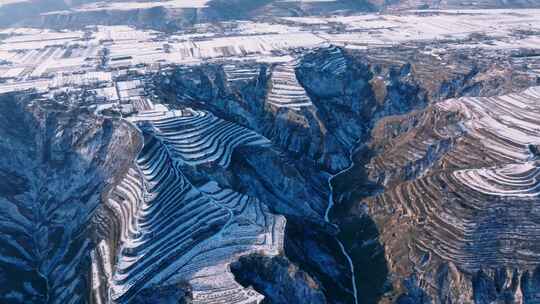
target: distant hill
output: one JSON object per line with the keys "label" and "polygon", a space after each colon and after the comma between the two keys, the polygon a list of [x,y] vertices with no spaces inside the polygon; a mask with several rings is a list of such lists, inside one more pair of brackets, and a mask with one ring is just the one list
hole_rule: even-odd
{"label": "distant hill", "polygon": [[56,29],[83,27],[87,25],[131,25],[144,28],[153,28],[163,30],[173,30],[192,26],[197,23],[233,20],[246,20],[287,16],[344,15],[361,12],[368,12],[389,10],[420,9],[473,8],[515,8],[540,7],[540,0],[356,0],[312,1],[246,0],[221,0],[180,1],[111,1],[99,2],[84,0],[30,0],[18,2],[9,2],[0,7],[0,27],[17,26],[47,27]]}

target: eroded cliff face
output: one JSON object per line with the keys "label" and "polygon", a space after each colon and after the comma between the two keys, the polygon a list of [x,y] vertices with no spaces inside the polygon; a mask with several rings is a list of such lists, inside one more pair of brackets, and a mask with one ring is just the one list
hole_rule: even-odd
{"label": "eroded cliff face", "polygon": [[133,131],[121,122],[96,117],[82,110],[66,108],[52,104],[31,103],[32,96],[14,95],[0,95],[0,176],[0,210],[2,235],[0,239],[0,303],[82,303],[90,287],[86,276],[89,272],[89,251],[92,247],[90,220],[95,209],[99,206],[104,189],[122,175],[130,161],[136,141]]}
{"label": "eroded cliff face", "polygon": [[231,265],[231,269],[235,276],[236,280],[245,285],[252,285],[258,290],[262,290],[267,297],[264,303],[310,303],[319,304],[328,303],[319,283],[302,270],[297,266],[288,261],[286,257],[280,256],[271,258],[257,255],[251,255],[242,257]]}

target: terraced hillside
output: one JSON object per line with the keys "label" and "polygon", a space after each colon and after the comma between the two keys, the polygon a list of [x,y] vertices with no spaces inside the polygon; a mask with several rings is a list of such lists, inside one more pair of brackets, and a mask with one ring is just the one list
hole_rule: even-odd
{"label": "terraced hillside", "polygon": [[298,109],[302,107],[311,106],[312,103],[307,95],[307,93],[304,89],[298,82],[296,75],[294,62],[287,62],[282,64],[275,66],[271,75],[271,88],[267,98],[268,103],[278,108],[285,107],[285,108]]}
{"label": "terraced hillside", "polygon": [[[127,173],[123,180],[109,195],[108,206],[109,214],[118,224],[114,228],[103,226],[103,247],[98,247],[94,254],[93,285],[99,287],[104,276],[110,284],[97,289],[95,297],[105,302],[110,298],[119,303],[131,303],[141,290],[186,282],[190,287],[194,303],[259,303],[264,297],[250,289],[246,289],[237,283],[227,266],[240,255],[255,253],[267,255],[276,255],[283,251],[284,218],[270,213],[267,206],[256,199],[219,186],[214,180],[196,187],[184,174],[181,166],[195,166],[199,165],[228,167],[233,150],[240,145],[268,145],[269,141],[253,132],[216,118],[209,112],[186,110],[164,111],[161,116],[148,119],[146,113],[132,118],[141,129],[144,139],[144,144],[135,164]],[[98,220],[103,225],[108,220]]]}
{"label": "terraced hillside", "polygon": [[539,177],[538,146],[540,142],[540,88],[534,87],[520,93],[491,97],[473,97],[447,100],[429,107],[425,110],[402,116],[383,119],[374,130],[370,147],[373,157],[365,158],[366,178],[365,184],[374,183],[382,187],[382,193],[368,197],[352,205],[349,215],[354,216],[368,215],[373,219],[380,234],[379,240],[383,248],[394,288],[390,294],[400,295],[399,301],[411,301],[415,303],[441,302],[478,303],[537,303],[540,299],[538,280],[540,245],[538,208],[539,190]]}

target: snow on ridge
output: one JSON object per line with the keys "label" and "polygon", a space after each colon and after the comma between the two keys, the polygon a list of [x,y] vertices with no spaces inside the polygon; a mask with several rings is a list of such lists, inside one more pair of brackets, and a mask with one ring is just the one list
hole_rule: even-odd
{"label": "snow on ridge", "polygon": [[83,5],[74,9],[77,11],[88,11],[111,10],[127,10],[144,9],[162,6],[169,8],[202,8],[207,7],[208,0],[171,0],[167,1],[157,1],[135,2],[96,2],[88,4]]}

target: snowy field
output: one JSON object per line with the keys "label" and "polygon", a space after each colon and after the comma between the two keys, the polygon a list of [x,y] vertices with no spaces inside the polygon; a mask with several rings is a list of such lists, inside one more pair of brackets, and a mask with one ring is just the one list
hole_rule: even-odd
{"label": "snowy field", "polygon": [[[203,24],[194,32],[185,33],[179,32],[168,35],[155,31],[135,29],[127,26],[100,26],[86,31],[56,31],[41,29],[17,28],[1,30],[0,34],[8,37],[0,41],[0,78],[5,80],[0,86],[0,92],[4,92],[35,87],[44,90],[64,84],[73,84],[80,80],[84,84],[91,84],[93,80],[105,81],[111,78],[112,71],[136,67],[150,69],[169,64],[181,64],[190,65],[208,61],[229,59],[236,60],[252,60],[262,62],[282,62],[282,57],[299,48],[308,49],[330,44],[353,48],[365,48],[394,46],[405,43],[450,41],[449,47],[479,47],[495,49],[540,48],[540,37],[536,35],[515,35],[516,31],[535,33],[540,30],[540,9],[524,9],[520,10],[478,10],[414,11],[398,14],[369,14],[341,17],[294,17],[258,22],[245,21],[236,23],[223,32],[211,32],[212,26]],[[156,4],[177,6],[206,6],[206,0],[194,1],[176,0]],[[84,9],[98,9],[104,6],[118,5],[118,3],[95,3]],[[154,5],[147,2],[122,3],[122,7]],[[489,39],[466,40],[473,34]],[[101,74],[90,74],[99,70]],[[87,73],[94,76],[83,76]]]}

